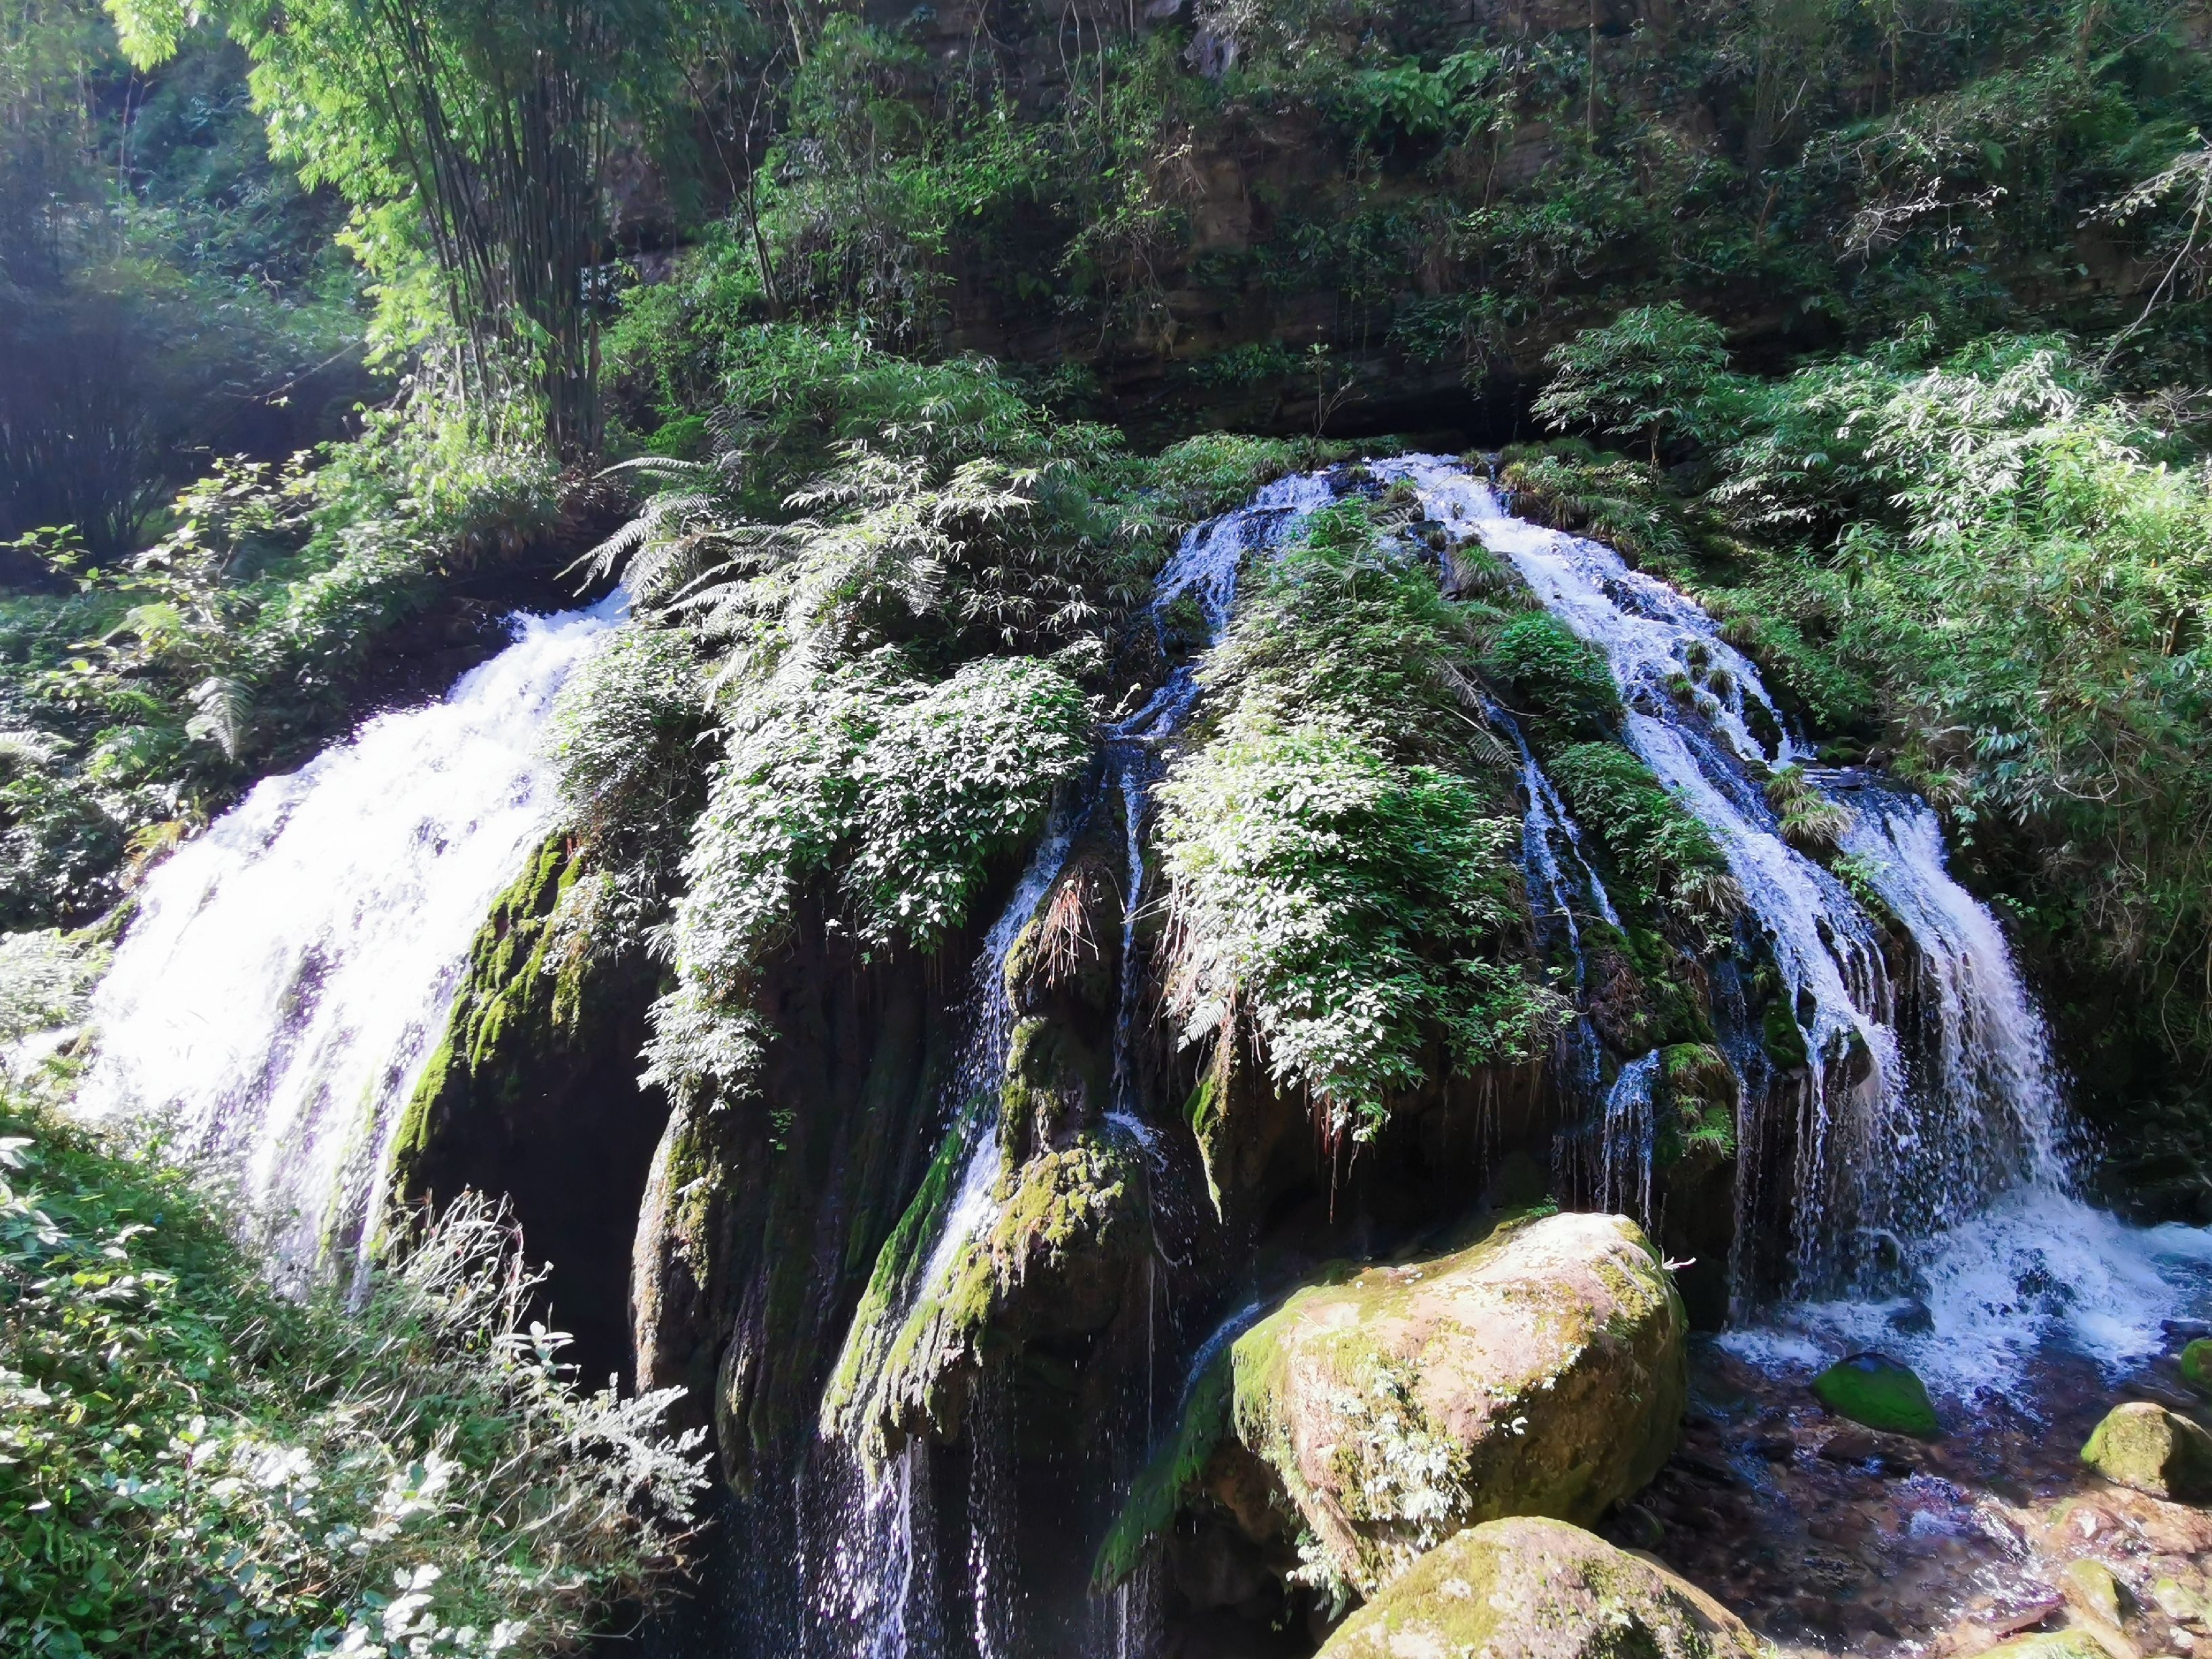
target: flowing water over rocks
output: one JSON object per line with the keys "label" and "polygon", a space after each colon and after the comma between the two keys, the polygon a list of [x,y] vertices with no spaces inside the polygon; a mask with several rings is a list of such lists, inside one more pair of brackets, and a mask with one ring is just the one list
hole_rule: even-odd
{"label": "flowing water over rocks", "polygon": [[442,1027],[471,938],[556,809],[543,729],[562,685],[625,608],[619,594],[590,611],[517,619],[515,644],[463,678],[443,701],[377,718],[295,773],[270,779],[153,874],[92,1011],[101,1048],[78,1102],[88,1115],[145,1113],[164,1119],[173,1142],[228,1179],[265,1224],[279,1265],[297,1274],[366,1252],[386,1190],[398,1111]]}
{"label": "flowing water over rocks", "polygon": [[[2173,1392],[2162,1358],[2212,1287],[2212,1235],[2129,1226],[2087,1203],[2048,1033],[1995,916],[1953,878],[1935,812],[1877,775],[1820,769],[1747,659],[1696,604],[1597,544],[1520,520],[1462,463],[1419,455],[1373,464],[1372,477],[1408,483],[1449,538],[1482,544],[1607,665],[1622,697],[1617,736],[1713,839],[1742,907],[1698,969],[1715,1030],[1694,1044],[1622,1040],[1596,1016],[1593,962],[1625,936],[1632,902],[1510,711],[1486,710],[1515,778],[1530,927],[1576,1005],[1548,1054],[1553,1189],[1663,1233],[1662,1121],[1688,1048],[1733,1078],[1733,1231],[1725,1228],[1730,1328],[1703,1346],[1686,1451],[1608,1524],[1621,1542],[1653,1549],[1778,1641],[1820,1647],[1968,1654],[2045,1607],[2069,1525],[2148,1560],[2204,1556],[2172,1517],[2085,1486],[2072,1454],[2116,1389]],[[1158,651],[1149,696],[1106,725],[1091,775],[1063,798],[968,969],[933,1099],[945,1179],[896,1284],[845,1333],[836,1395],[805,1455],[732,1500],[710,1595],[716,1655],[1166,1655],[1175,1565],[1150,1548],[1102,1595],[1062,1562],[1060,1611],[1037,1613],[1036,1521],[1124,1492],[1193,1405],[1159,1379],[1199,1376],[1278,1302],[1176,1241],[1241,1242],[1173,1215],[1177,1124],[1144,1065],[1153,798],[1199,700],[1203,659],[1232,620],[1239,573],[1358,479],[1346,472],[1287,477],[1189,533],[1158,576],[1146,619]],[[619,607],[520,623],[517,644],[428,708],[380,719],[293,776],[270,780],[155,876],[97,1005],[105,1047],[83,1096],[88,1110],[162,1112],[185,1147],[235,1176],[294,1272],[359,1259],[383,1192],[397,1109],[441,1026],[472,933],[554,811],[539,741],[552,698]],[[1061,1467],[1031,1467],[1033,1396],[981,1361],[951,1422],[921,1426],[896,1392],[917,1332],[1004,1217],[1001,1100],[1021,1025],[1008,964],[1053,893],[1088,857],[1101,867],[1120,951],[1103,998],[1103,1121],[1145,1187],[1139,1353]],[[1805,1384],[1833,1359],[1875,1347],[1918,1369],[1953,1433],[1931,1449],[1844,1427],[1814,1405]],[[1800,845],[1770,788],[1783,773],[1840,827],[1825,855]],[[1335,1172],[1304,1218],[1340,1250],[1366,1251],[1368,1235],[1334,1232]],[[1286,1620],[1240,1653],[1309,1650]],[[1758,1006],[1801,1047],[1801,1064],[1778,1061]],[[2087,1533],[2060,1506],[2087,1495],[2102,1506]],[[1312,1274],[1322,1261],[1287,1252],[1274,1266]],[[1488,1170],[1463,1171],[1470,1213]]]}
{"label": "flowing water over rocks", "polygon": [[[1790,1297],[1754,1306],[1740,1267],[1737,1327],[1704,1346],[1685,1449],[1641,1501],[1625,1507],[1608,1528],[1624,1543],[1654,1549],[1789,1648],[1969,1655],[2054,1615],[2067,1563],[2086,1553],[2118,1570],[2124,1601],[2175,1649],[2191,1647],[2212,1531],[2196,1513],[2092,1480],[2075,1454],[2117,1392],[2185,1404],[2193,1397],[2166,1358],[2212,1291],[2212,1235],[2189,1227],[2133,1228],[2083,1200],[2047,1033],[1995,917],[1952,878],[1934,812],[1875,777],[1806,769],[1809,786],[1850,813],[1838,852],[1859,892],[1787,842],[1758,784],[1762,773],[1807,761],[1757,675],[1698,608],[1596,544],[1512,517],[1488,486],[1454,462],[1416,458],[1376,469],[1413,482],[1431,515],[1509,560],[1555,615],[1604,653],[1624,696],[1628,744],[1713,833],[1790,986],[1807,1050],[1825,1059],[1796,1102],[1794,1165],[1782,1172],[1796,1214]],[[1844,1354],[1876,1349],[1913,1364],[1937,1396],[1947,1437],[1931,1445],[1855,1428],[1813,1402],[1811,1376]],[[1601,1109],[1604,1199],[1630,1209],[1650,1057],[1624,1065]],[[1529,860],[1540,907],[1559,886],[1557,857],[1540,836]],[[1738,1125],[1745,1158],[1786,1137],[1749,1120]],[[1909,939],[1909,969],[1895,979],[1882,935],[1894,929]],[[1530,783],[1531,822],[1556,816],[1549,789]],[[1742,1075],[1745,1116],[1761,1111],[1758,1079]]]}

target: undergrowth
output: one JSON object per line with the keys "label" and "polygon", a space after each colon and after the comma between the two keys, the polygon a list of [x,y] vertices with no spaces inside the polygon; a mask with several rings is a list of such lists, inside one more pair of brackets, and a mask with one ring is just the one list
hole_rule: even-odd
{"label": "undergrowth", "polygon": [[301,1304],[277,1296],[238,1243],[222,1206],[157,1155],[123,1149],[14,1097],[0,1103],[0,1647],[25,1656],[532,1655],[568,1650],[617,1601],[653,1595],[680,1559],[700,1471],[695,1435],[671,1437],[660,1425],[671,1394],[581,1395],[557,1357],[563,1338],[527,1319],[536,1285],[511,1226],[480,1200],[455,1205],[372,1272],[350,1300],[326,1290]]}

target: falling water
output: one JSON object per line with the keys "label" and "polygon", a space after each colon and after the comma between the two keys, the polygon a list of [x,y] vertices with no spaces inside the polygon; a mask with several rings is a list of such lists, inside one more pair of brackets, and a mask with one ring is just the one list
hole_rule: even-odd
{"label": "falling water", "polygon": [[[1447,459],[1416,456],[1376,465],[1377,475],[1409,481],[1432,516],[1510,562],[1548,609],[1605,655],[1626,707],[1626,742],[1714,836],[1778,969],[1813,1063],[1799,1087],[1792,1192],[1800,1300],[1733,1340],[1746,1351],[1804,1359],[1879,1340],[1957,1387],[2004,1386],[2040,1344],[2052,1340],[2115,1366],[2158,1351],[2161,1321],[2201,1292],[2212,1240],[2190,1228],[2131,1229],[2082,1201],[2071,1174],[2066,1121],[2045,1030],[1994,916],[1952,878],[1933,811],[1874,779],[1807,769],[1807,782],[1850,813],[1840,864],[1870,896],[1863,902],[1838,875],[1789,844],[1760,786],[1772,769],[1808,760],[1753,665],[1695,603],[1598,544],[1511,516],[1486,484]],[[1608,1157],[1638,1115],[1648,1055],[1621,1073],[1605,1113]],[[1767,1139],[1759,1098],[1776,1091],[1745,1087],[1737,1140],[1747,1162]],[[1893,983],[1882,936],[1893,926],[1911,939],[1906,983]],[[1534,884],[1557,879],[1557,856],[1540,835]]]}
{"label": "falling water", "polygon": [[1655,1050],[1632,1061],[1620,1070],[1603,1103],[1596,1207],[1633,1217],[1649,1229],[1656,1226],[1653,1191],[1656,1125],[1654,1111],[1654,1092],[1662,1056]]}
{"label": "falling water", "polygon": [[[977,956],[962,1018],[963,1042],[946,1095],[947,1110],[962,1127],[961,1174],[921,1269],[877,1318],[848,1334],[846,1358],[860,1357],[859,1399],[872,1401],[886,1380],[885,1363],[896,1333],[949,1284],[963,1249],[993,1225],[1000,1160],[997,1106],[1015,1016],[1006,981],[1006,957],[1063,868],[1072,844],[1111,788],[1125,811],[1127,864],[1120,988],[1109,1113],[1111,1121],[1149,1148],[1155,1135],[1136,1114],[1129,1042],[1137,991],[1134,937],[1146,873],[1142,842],[1152,791],[1164,766],[1164,755],[1199,694],[1194,659],[1179,665],[1134,713],[1106,728],[1107,761],[1079,798],[1064,804]],[[912,1565],[935,1518],[913,1499],[914,1475],[901,1466],[858,1506],[819,1604],[858,1624],[863,1653],[916,1651],[910,1628],[931,1595]],[[1240,564],[1252,550],[1277,544],[1332,494],[1324,477],[1299,475],[1265,487],[1249,505],[1189,531],[1157,578],[1148,619],[1164,648],[1167,609],[1188,593],[1198,599],[1209,647],[1229,622]],[[989,1656],[1011,1651],[1007,1606],[999,1587],[1011,1575],[1012,1491],[979,1425],[970,1480],[969,1599],[977,1651]],[[986,1380],[971,1410],[1004,1413]],[[823,1462],[848,1470],[850,1457]],[[843,1420],[865,1420],[873,1407]]]}
{"label": "falling water", "polygon": [[464,677],[441,702],[376,718],[295,773],[270,779],[153,873],[93,1007],[101,1048],[78,1099],[87,1115],[149,1114],[184,1152],[227,1172],[267,1227],[276,1261],[297,1275],[371,1246],[401,1105],[442,1026],[472,939],[493,901],[551,823],[557,802],[541,735],[560,687],[623,612],[620,595],[589,611],[517,620],[514,645]]}
{"label": "falling water", "polygon": [[[1617,930],[1622,925],[1602,881],[1584,854],[1579,825],[1535,757],[1518,725],[1503,708],[1492,703],[1486,710],[1491,721],[1511,737],[1522,761],[1522,785],[1526,801],[1522,827],[1522,866],[1540,948],[1563,939],[1572,962],[1574,1017],[1564,1025],[1555,1042],[1556,1070],[1565,1092],[1584,1109],[1595,1103],[1601,1071],[1601,1047],[1588,1013],[1588,963],[1575,903],[1577,888],[1601,920]],[[1559,857],[1563,848],[1575,865],[1577,879],[1570,880]]]}

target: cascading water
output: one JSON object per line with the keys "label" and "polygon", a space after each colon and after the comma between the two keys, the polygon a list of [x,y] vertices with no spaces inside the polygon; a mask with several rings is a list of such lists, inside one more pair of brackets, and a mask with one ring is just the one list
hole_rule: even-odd
{"label": "cascading water", "polygon": [[[1522,833],[1522,863],[1539,947],[1547,951],[1562,943],[1570,954],[1573,975],[1573,1018],[1564,1025],[1554,1045],[1554,1065],[1562,1091],[1586,1109],[1597,1102],[1602,1065],[1601,1046],[1588,1013],[1588,961],[1576,908],[1577,891],[1598,918],[1617,930],[1622,923],[1601,878],[1583,853],[1580,828],[1528,744],[1517,721],[1493,702],[1485,710],[1489,719],[1512,739],[1521,760],[1521,781],[1526,801]],[[1564,1188],[1574,1186],[1578,1172],[1570,1167],[1555,1171]],[[1559,1150],[1569,1163],[1581,1148],[1572,1139],[1563,1139]],[[1571,878],[1560,857],[1563,850],[1575,866]],[[1601,1161],[1599,1181],[1606,1180]]]}
{"label": "cascading water", "polygon": [[[2008,1385],[2041,1346],[2055,1341],[2115,1367],[2159,1352],[2162,1322],[2201,1294],[2212,1237],[2190,1228],[2132,1229],[2087,1205],[2076,1189],[2047,1033],[1993,915],[1952,878],[1933,811],[1875,780],[1804,769],[1805,784],[1850,815],[1841,851],[1869,900],[1788,842],[1760,785],[1771,769],[1808,761],[1753,666],[1694,602],[1595,543],[1512,516],[1487,483],[1445,458],[1415,456],[1376,465],[1376,476],[1411,483],[1431,516],[1509,562],[1551,611],[1605,656],[1623,698],[1626,742],[1714,836],[1778,970],[1812,1064],[1799,1091],[1793,1185],[1797,1300],[1729,1340],[1744,1352],[1807,1361],[1877,1341],[1958,1390]],[[1616,1168],[1613,1139],[1643,1133],[1635,1103],[1648,1097],[1647,1055],[1624,1068],[1604,1108],[1607,1165]],[[1757,1115],[1763,1089],[1738,1054],[1744,1102],[1737,1140],[1747,1163],[1770,1138]],[[1559,861],[1548,831],[1529,850],[1534,889],[1557,885]],[[1910,939],[1911,982],[1893,984],[1882,944],[1886,927]],[[1553,811],[1547,786],[1529,780],[1530,818]]]}
{"label": "cascading water", "polygon": [[1654,1094],[1662,1058],[1656,1050],[1635,1059],[1622,1067],[1605,1098],[1599,1127],[1601,1140],[1596,1200],[1598,1208],[1637,1217],[1647,1226],[1654,1225],[1653,1184],[1656,1129]]}
{"label": "cascading water", "polygon": [[[948,1285],[963,1249],[994,1224],[1000,1157],[997,1106],[1015,1016],[1006,981],[1006,957],[1063,868],[1073,842],[1103,801],[1118,797],[1127,819],[1121,974],[1108,1115],[1115,1127],[1150,1147],[1154,1134],[1136,1113],[1130,1050],[1138,985],[1135,933],[1146,874],[1142,845],[1152,793],[1170,744],[1199,695],[1195,657],[1177,666],[1135,712],[1106,727],[1106,760],[1076,799],[1064,804],[976,957],[962,1016],[963,1048],[945,1093],[945,1109],[963,1135],[957,1185],[938,1219],[921,1268],[877,1317],[851,1331],[839,1366],[857,1376],[856,1398],[872,1403],[885,1382],[892,1343],[911,1318]],[[852,1527],[810,1600],[817,1619],[856,1632],[852,1651],[889,1655],[934,1650],[917,1632],[930,1618],[933,1588],[913,1564],[927,1553],[935,1518],[915,1497],[918,1478],[905,1459],[854,1503],[806,1492],[806,1480],[847,1487],[856,1475],[848,1449],[816,1460],[799,1496],[800,1506],[842,1515]],[[1241,563],[1253,551],[1279,544],[1332,495],[1324,477],[1301,474],[1264,487],[1250,503],[1190,530],[1156,579],[1148,620],[1164,650],[1169,608],[1188,595],[1197,599],[1209,647],[1229,623]],[[968,1636],[983,1659],[1012,1651],[1002,1583],[1011,1575],[1012,1495],[979,1431],[969,1476]],[[970,1412],[1011,1413],[985,1383]],[[1143,1617],[1125,1599],[1110,1615],[1124,1633]],[[1011,1443],[1012,1422],[998,1422],[995,1440]],[[844,1421],[866,1421],[874,1408],[866,1404]]]}
{"label": "cascading water", "polygon": [[88,1115],[149,1115],[183,1152],[228,1176],[266,1228],[278,1267],[298,1276],[369,1249],[386,1184],[398,1111],[443,1024],[471,941],[491,903],[550,825],[557,805],[542,734],[559,689],[625,608],[620,594],[588,611],[516,620],[514,644],[464,677],[441,702],[378,717],[294,774],[270,778],[153,873],[93,1006],[100,1050],[77,1100]]}

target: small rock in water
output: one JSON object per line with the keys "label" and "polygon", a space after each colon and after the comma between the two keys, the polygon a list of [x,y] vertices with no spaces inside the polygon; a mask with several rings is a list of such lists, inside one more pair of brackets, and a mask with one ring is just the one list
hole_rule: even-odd
{"label": "small rock in water", "polygon": [[2183,1376],[2192,1386],[2207,1394],[2212,1394],[2212,1340],[2199,1336],[2187,1344],[2180,1357],[2179,1364]]}
{"label": "small rock in water", "polygon": [[1986,1651],[1980,1659],[2108,1659],[2107,1650],[2086,1631],[2070,1629],[2054,1632],[2043,1632],[2014,1638]]}
{"label": "small rock in water", "polygon": [[2212,1434],[2192,1420],[2151,1401],[2132,1401],[2116,1407],[2099,1425],[2081,1452],[2082,1461],[2109,1480],[2159,1497],[2197,1503],[2212,1498]]}
{"label": "small rock in water", "polygon": [[1746,1443],[1746,1449],[1753,1455],[1770,1462],[1788,1463],[1794,1460],[1796,1448],[1795,1440],[1785,1435],[1760,1435]]}
{"label": "small rock in water", "polygon": [[1893,1328],[1903,1334],[1923,1334],[1933,1331],[1934,1322],[1932,1311],[1925,1302],[1917,1297],[1909,1297],[1903,1300],[1889,1315],[1888,1322]]}
{"label": "small rock in water", "polygon": [[2059,1576],[2059,1588],[2066,1601],[2086,1614],[2116,1628],[2123,1622],[2124,1590],[2114,1573],[2106,1564],[2086,1557],[2069,1562]]}
{"label": "small rock in water", "polygon": [[1932,1439],[1942,1431],[1923,1383],[1911,1369],[1879,1353],[1862,1352],[1838,1363],[1813,1380],[1813,1392],[1830,1411],[1872,1429]]}

